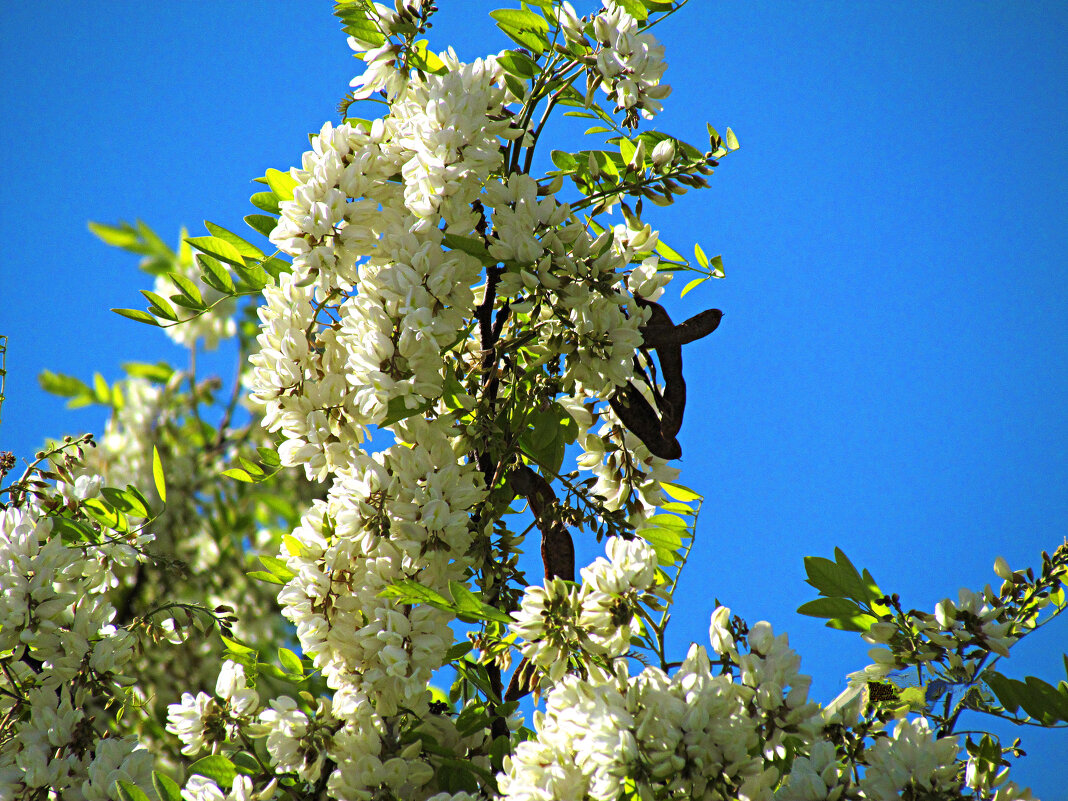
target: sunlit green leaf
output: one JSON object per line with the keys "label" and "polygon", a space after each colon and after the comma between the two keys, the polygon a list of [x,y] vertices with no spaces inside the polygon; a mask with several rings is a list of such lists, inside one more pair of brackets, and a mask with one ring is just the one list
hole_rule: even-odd
{"label": "sunlit green leaf", "polygon": [[222,788],[230,789],[236,775],[236,770],[231,760],[220,754],[213,754],[196,761],[188,769],[190,773],[204,776],[212,780]]}
{"label": "sunlit green leaf", "polygon": [[166,503],[166,486],[164,472],[162,464],[157,448],[154,445],[153,450],[152,472],[154,484],[160,499]]}
{"label": "sunlit green leaf", "polygon": [[132,320],[143,323],[155,326],[159,326],[158,320],[147,312],[141,310],[133,309],[112,308],[111,311]]}
{"label": "sunlit green leaf", "polygon": [[213,223],[205,221],[205,226],[214,237],[225,241],[231,245],[241,256],[254,259],[262,259],[264,255],[263,251],[232,232]]}

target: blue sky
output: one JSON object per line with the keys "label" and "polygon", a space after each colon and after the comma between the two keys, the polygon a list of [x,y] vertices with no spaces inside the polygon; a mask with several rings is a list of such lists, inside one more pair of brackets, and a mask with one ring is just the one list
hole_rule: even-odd
{"label": "blue sky", "polygon": [[[793,612],[816,593],[804,583],[803,556],[830,555],[837,544],[909,606],[929,610],[945,596],[995,580],[990,567],[999,553],[1017,568],[1063,541],[1068,520],[1068,286],[1063,277],[1068,241],[1068,156],[1060,140],[1068,126],[1068,8],[1059,3],[716,3],[696,0],[656,32],[665,44],[673,93],[655,127],[701,145],[706,121],[735,130],[743,148],[723,161],[707,191],[688,195],[670,212],[648,217],[672,246],[686,253],[695,238],[709,254],[723,253],[727,277],[678,300],[678,286],[668,290],[676,320],[711,305],[727,312],[719,331],[686,351],[690,404],[682,433],[684,481],[707,496],[697,543],[674,624],[677,647],[705,639],[716,596],[752,622],[763,618],[789,632],[822,701],[837,694],[843,674],[867,665],[865,644]],[[0,447],[28,457],[47,436],[102,427],[94,412],[71,412],[36,388],[39,369],[117,379],[121,361],[179,358],[163,336],[109,313],[110,306],[137,306],[148,281],[132,260],[90,236],[85,221],[142,218],[173,243],[183,223],[198,236],[203,218],[240,231],[256,175],[293,164],[346,89],[356,67],[326,3],[256,3],[3,5],[0,144],[8,172],[0,185],[0,236],[9,249],[0,273],[0,333],[9,337]],[[497,4],[441,0],[431,45],[453,44],[465,59],[509,46],[483,14]],[[1031,755],[1017,773],[1045,799],[1063,799],[1068,734],[1021,731]],[[1061,620],[1015,652],[1004,672],[1060,679],[1068,627]]]}

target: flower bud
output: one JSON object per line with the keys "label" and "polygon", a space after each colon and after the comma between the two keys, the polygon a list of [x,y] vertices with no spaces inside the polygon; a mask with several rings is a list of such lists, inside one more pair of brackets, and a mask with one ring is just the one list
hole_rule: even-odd
{"label": "flower bud", "polygon": [[669,139],[665,139],[656,145],[652,153],[652,160],[655,166],[658,170],[663,171],[665,167],[670,165],[674,158],[675,154],[675,145],[673,140]]}
{"label": "flower bud", "polygon": [[1002,556],[998,556],[995,561],[993,569],[996,575],[1000,578],[1005,581],[1011,580],[1013,574],[1006,560]]}

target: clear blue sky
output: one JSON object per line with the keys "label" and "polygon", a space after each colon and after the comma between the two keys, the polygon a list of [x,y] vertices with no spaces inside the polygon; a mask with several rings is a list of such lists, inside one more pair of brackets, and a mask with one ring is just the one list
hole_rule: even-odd
{"label": "clear blue sky", "polygon": [[[930,610],[942,597],[995,580],[990,568],[997,554],[1022,567],[1062,542],[1068,521],[1068,232],[1068,98],[1068,7],[1061,3],[692,3],[660,29],[674,92],[656,126],[701,145],[705,122],[735,129],[743,149],[723,161],[707,192],[690,194],[672,211],[650,219],[680,252],[696,237],[709,254],[722,253],[728,277],[671,304],[678,318],[712,305],[727,312],[719,331],[686,351],[691,403],[683,431],[683,479],[708,497],[674,632],[680,649],[690,640],[705,641],[714,596],[751,621],[766,619],[789,632],[822,701],[836,695],[843,674],[867,664],[865,644],[793,612],[816,593],[803,583],[803,555],[830,555],[836,544],[911,607]],[[143,218],[172,243],[182,223],[199,235],[205,218],[240,231],[256,175],[292,165],[345,91],[356,66],[326,2],[4,4],[0,11],[2,38],[0,236],[9,249],[0,271],[0,334],[9,335],[8,372],[0,446],[28,457],[47,435],[102,427],[94,412],[71,412],[36,388],[39,369],[118,378],[122,361],[178,357],[163,336],[109,313],[108,307],[141,305],[137,289],[150,287],[131,259],[90,237],[85,221]],[[466,59],[508,46],[483,13],[497,4],[441,0],[432,45],[454,44]],[[1068,733],[1019,732],[1032,756],[1017,774],[1047,800],[1068,799]],[[1029,669],[1057,682],[1068,629],[1060,620],[1004,666],[1011,676]]]}

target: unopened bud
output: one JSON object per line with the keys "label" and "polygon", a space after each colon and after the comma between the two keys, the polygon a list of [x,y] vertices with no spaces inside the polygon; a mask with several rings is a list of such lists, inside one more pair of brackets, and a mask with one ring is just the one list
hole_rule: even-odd
{"label": "unopened bud", "polygon": [[645,160],[646,150],[644,140],[639,140],[635,151],[627,167],[632,171],[637,172],[643,171],[645,166]]}
{"label": "unopened bud", "polygon": [[589,151],[588,164],[590,173],[592,178],[597,179],[601,176],[601,170],[594,155],[594,151]]}
{"label": "unopened bud", "polygon": [[675,145],[673,140],[669,139],[665,139],[656,145],[652,153],[652,160],[655,167],[663,172],[663,168],[670,165],[674,158],[675,154]]}
{"label": "unopened bud", "polygon": [[993,568],[996,575],[1003,580],[1007,581],[1011,580],[1013,574],[1009,565],[1005,559],[1001,556],[998,556],[995,561]]}

